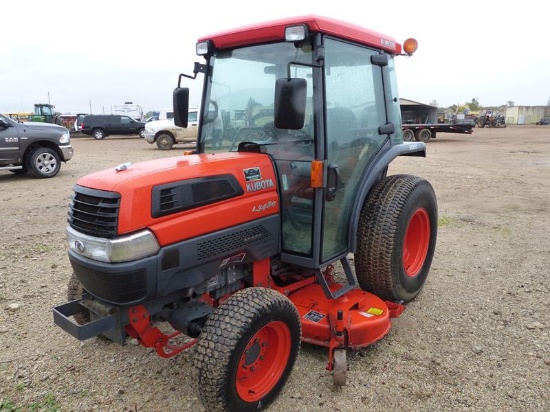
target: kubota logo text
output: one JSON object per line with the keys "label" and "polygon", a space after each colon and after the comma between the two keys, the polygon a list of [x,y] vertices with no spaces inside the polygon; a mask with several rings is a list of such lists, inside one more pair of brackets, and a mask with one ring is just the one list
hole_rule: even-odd
{"label": "kubota logo text", "polygon": [[265,179],[267,180],[263,180],[246,183],[246,188],[247,192],[252,192],[256,191],[270,188],[274,187],[274,183],[273,183],[272,179]]}

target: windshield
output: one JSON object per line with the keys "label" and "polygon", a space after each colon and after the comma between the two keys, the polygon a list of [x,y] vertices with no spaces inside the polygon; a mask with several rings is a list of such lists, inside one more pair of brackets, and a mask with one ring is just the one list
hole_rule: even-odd
{"label": "windshield", "polygon": [[270,145],[275,144],[274,137],[281,134],[294,139],[307,139],[312,133],[312,104],[311,67],[292,65],[291,73],[292,77],[306,78],[308,82],[307,90],[308,96],[304,129],[298,130],[282,130],[274,128],[274,101],[276,79],[288,77],[288,62],[298,62],[311,64],[312,58],[311,46],[307,44],[298,48],[292,43],[276,43],[242,48],[220,53],[211,58],[209,71],[212,75],[207,80],[207,104],[200,138],[201,152],[236,151],[240,142],[254,142]]}
{"label": "windshield", "polygon": [[6,122],[6,123],[17,124],[17,122],[9,117],[5,116],[1,114],[0,113],[0,118]]}

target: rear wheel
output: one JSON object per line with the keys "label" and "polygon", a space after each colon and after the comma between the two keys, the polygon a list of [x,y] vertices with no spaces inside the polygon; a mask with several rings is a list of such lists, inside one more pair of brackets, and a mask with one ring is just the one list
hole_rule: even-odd
{"label": "rear wheel", "polygon": [[97,140],[102,140],[105,136],[105,134],[103,130],[101,129],[94,129],[92,133],[93,137]]}
{"label": "rear wheel", "polygon": [[417,131],[415,135],[417,141],[426,142],[428,142],[430,139],[432,135],[431,131],[428,129],[422,129],[418,131]]}
{"label": "rear wheel", "polygon": [[239,291],[217,308],[207,321],[196,347],[194,363],[201,400],[208,411],[257,411],[271,403],[283,387],[291,372],[299,351],[301,335],[301,324],[297,310],[287,297],[271,289],[253,287]]}
{"label": "rear wheel", "polygon": [[50,178],[57,175],[61,166],[61,158],[54,150],[46,147],[36,147],[30,154],[26,163],[26,167],[33,176],[37,178]]}
{"label": "rear wheel", "polygon": [[414,139],[414,134],[413,130],[409,129],[405,129],[407,130],[403,130],[403,137],[404,141],[413,141]]}
{"label": "rear wheel", "polygon": [[358,231],[358,250],[354,257],[358,282],[361,288],[389,301],[410,301],[421,291],[428,274],[434,253],[437,233],[437,205],[435,193],[430,183],[421,178],[408,175],[393,175],[384,179],[370,192],[361,212]]}
{"label": "rear wheel", "polygon": [[157,137],[156,144],[159,150],[168,150],[172,149],[174,142],[173,138],[170,135],[166,134],[162,134]]}

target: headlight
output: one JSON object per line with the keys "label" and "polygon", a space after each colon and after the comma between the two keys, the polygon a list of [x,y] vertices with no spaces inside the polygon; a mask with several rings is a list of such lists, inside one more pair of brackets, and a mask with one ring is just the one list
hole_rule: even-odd
{"label": "headlight", "polygon": [[62,134],[59,140],[59,143],[63,144],[67,144],[70,143],[70,132]]}
{"label": "headlight", "polygon": [[159,249],[159,245],[153,233],[147,230],[141,231],[130,235],[124,236],[114,239],[109,239],[90,236],[78,232],[71,227],[67,227],[67,239],[70,250],[82,256],[99,261],[112,263],[125,262],[135,260],[156,254]]}

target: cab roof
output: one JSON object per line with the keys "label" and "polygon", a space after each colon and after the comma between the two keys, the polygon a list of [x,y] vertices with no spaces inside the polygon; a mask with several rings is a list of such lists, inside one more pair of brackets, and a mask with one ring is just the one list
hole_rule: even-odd
{"label": "cab roof", "polygon": [[214,45],[216,49],[226,49],[249,45],[279,41],[284,41],[285,27],[292,25],[305,24],[311,33],[322,33],[368,46],[378,48],[392,54],[400,54],[403,46],[391,37],[357,25],[326,17],[311,15],[279,19],[245,26],[224,31],[202,37],[197,41],[201,42],[209,39]]}

